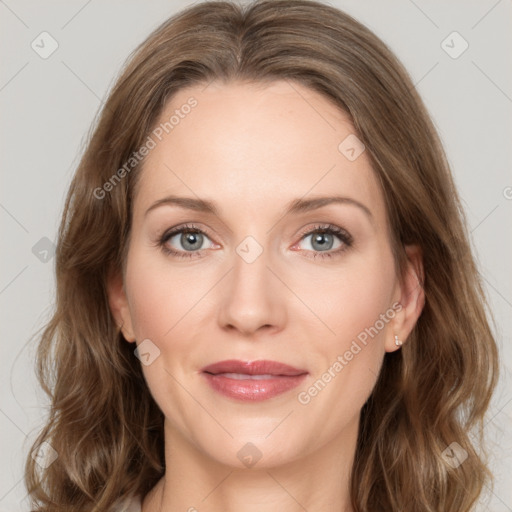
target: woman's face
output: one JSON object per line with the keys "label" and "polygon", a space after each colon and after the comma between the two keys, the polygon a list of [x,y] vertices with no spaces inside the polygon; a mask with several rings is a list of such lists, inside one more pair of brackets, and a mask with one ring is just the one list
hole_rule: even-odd
{"label": "woman's face", "polygon": [[[132,226],[123,288],[110,287],[110,304],[128,342],[136,341],[148,388],[166,417],[166,434],[219,462],[239,467],[255,464],[268,467],[296,459],[332,443],[354,441],[360,410],[373,389],[386,351],[396,350],[394,334],[405,340],[414,323],[407,319],[407,296],[395,273],[384,201],[367,155],[347,117],[319,94],[303,86],[280,81],[269,86],[213,83],[180,90],[164,111],[153,134],[134,200]],[[265,360],[292,366],[290,373],[277,366],[252,365],[253,377],[245,363]],[[215,363],[235,360],[240,364],[213,366],[208,374],[204,368]]]}

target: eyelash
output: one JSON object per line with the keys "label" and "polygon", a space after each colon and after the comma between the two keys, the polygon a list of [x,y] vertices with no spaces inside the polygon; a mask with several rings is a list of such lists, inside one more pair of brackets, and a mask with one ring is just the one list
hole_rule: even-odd
{"label": "eyelash", "polygon": [[[300,234],[300,240],[307,236],[317,233],[326,234],[334,234],[343,243],[342,247],[331,252],[321,251],[306,251],[314,253],[310,257],[314,259],[319,258],[331,258],[334,256],[338,256],[352,246],[353,242],[352,236],[345,230],[335,225],[328,224],[326,225],[316,225]],[[184,233],[198,233],[206,236],[209,238],[206,232],[192,224],[186,224],[165,232],[159,239],[157,243],[165,255],[175,257],[188,259],[201,256],[201,251],[178,251],[171,249],[166,245],[167,241],[177,234]]]}

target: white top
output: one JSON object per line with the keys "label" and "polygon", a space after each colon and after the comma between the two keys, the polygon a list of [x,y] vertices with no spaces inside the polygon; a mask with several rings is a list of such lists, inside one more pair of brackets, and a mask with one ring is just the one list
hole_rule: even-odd
{"label": "white top", "polygon": [[113,512],[142,512],[142,506],[140,496],[137,496],[132,498],[128,498],[123,501],[113,509]]}

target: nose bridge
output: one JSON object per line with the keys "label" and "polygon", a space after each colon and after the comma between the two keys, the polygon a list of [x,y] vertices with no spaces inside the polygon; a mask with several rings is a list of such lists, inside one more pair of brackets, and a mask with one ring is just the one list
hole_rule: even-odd
{"label": "nose bridge", "polygon": [[223,290],[222,302],[219,312],[219,321],[222,327],[231,326],[244,333],[251,333],[263,326],[280,327],[284,320],[284,311],[281,294],[278,288],[278,281],[269,269],[271,257],[270,249],[251,236],[247,236],[236,247],[233,256],[232,270],[227,276],[227,282]]}

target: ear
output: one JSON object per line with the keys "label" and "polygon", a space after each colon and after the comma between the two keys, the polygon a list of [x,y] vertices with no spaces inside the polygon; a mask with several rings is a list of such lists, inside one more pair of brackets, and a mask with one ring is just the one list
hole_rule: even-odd
{"label": "ear", "polygon": [[124,337],[129,342],[135,342],[135,337],[127,297],[125,291],[122,273],[118,273],[110,276],[107,283],[107,292],[110,309],[114,318]]}
{"label": "ear", "polygon": [[393,320],[389,334],[386,339],[385,348],[387,352],[392,352],[401,348],[395,344],[395,335],[404,344],[412,331],[423,309],[425,302],[425,298],[423,286],[424,280],[423,258],[421,248],[416,245],[409,245],[404,247],[407,257],[407,266],[404,277],[400,280],[397,302],[401,305],[401,308],[396,307],[396,314]]}

